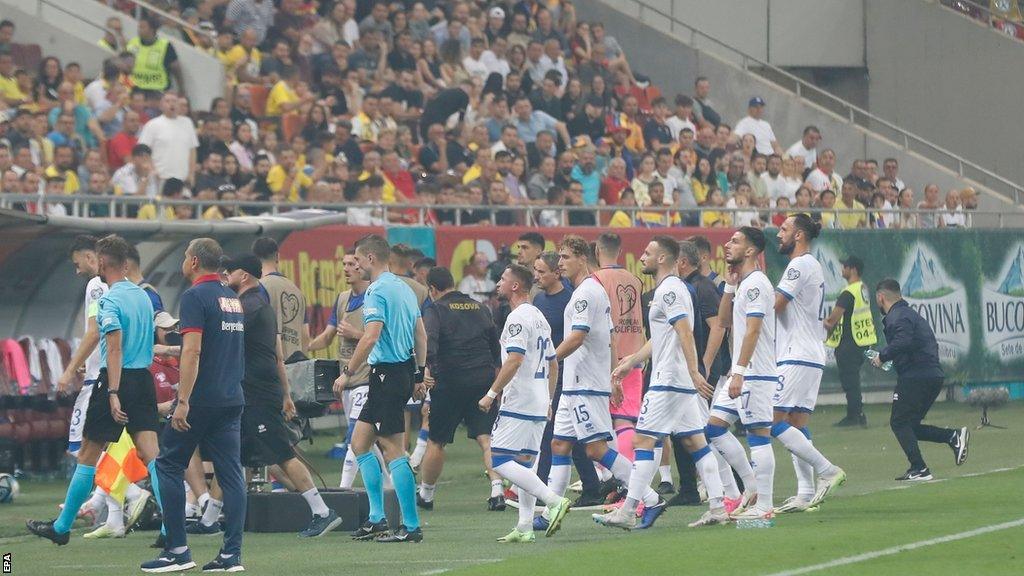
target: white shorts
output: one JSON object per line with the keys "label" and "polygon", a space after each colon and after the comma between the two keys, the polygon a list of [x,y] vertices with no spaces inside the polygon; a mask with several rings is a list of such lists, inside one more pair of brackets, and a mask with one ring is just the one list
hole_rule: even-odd
{"label": "white shorts", "polygon": [[778,366],[779,380],[772,398],[774,410],[781,412],[797,412],[812,413],[815,407],[820,384],[823,372],[823,368],[806,364],[783,362]]}
{"label": "white shorts", "polygon": [[581,391],[563,391],[555,415],[553,431],[553,439],[565,440],[586,443],[602,440],[609,441],[613,440],[613,428],[609,405],[609,395],[596,393],[580,393]]}
{"label": "white shorts", "polygon": [[653,386],[644,394],[635,433],[658,438],[672,434],[679,437],[703,433],[707,420],[702,416],[699,404],[706,404],[694,390],[686,391],[674,387],[668,390],[661,386]]}
{"label": "white shorts", "polygon": [[538,456],[547,421],[547,417],[531,417],[503,411],[499,411],[492,430],[491,439],[491,450],[495,453],[511,455],[518,455],[527,454],[531,456]]}
{"label": "white shorts", "polygon": [[730,378],[724,375],[718,383],[710,412],[710,416],[731,424],[739,419],[746,428],[770,428],[773,421],[773,411],[771,399],[778,381],[754,380],[745,379],[741,391],[741,395],[736,398],[730,398],[728,390]]}
{"label": "white shorts", "polygon": [[369,388],[367,384],[353,388],[343,390],[343,402],[346,415],[349,420],[357,420],[366,402]]}
{"label": "white shorts", "polygon": [[77,456],[82,440],[82,435],[84,428],[86,419],[86,415],[89,403],[96,380],[86,380],[81,388],[75,401],[70,421],[68,437],[69,446],[68,451],[72,456]]}

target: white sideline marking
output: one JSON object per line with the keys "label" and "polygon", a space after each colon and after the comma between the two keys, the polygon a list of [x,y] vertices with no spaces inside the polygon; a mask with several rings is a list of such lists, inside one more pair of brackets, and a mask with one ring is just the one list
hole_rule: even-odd
{"label": "white sideline marking", "polygon": [[1016,520],[987,526],[968,531],[953,534],[860,554],[840,558],[827,562],[775,573],[768,576],[794,576],[847,565],[857,563],[916,549],[964,539],[1017,527],[1024,526],[1024,517]]}

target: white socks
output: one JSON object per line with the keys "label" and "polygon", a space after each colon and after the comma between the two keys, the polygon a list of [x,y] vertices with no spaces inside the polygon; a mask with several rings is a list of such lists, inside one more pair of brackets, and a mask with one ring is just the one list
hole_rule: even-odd
{"label": "white socks", "polygon": [[[534,508],[538,499],[523,488],[517,488],[519,505],[517,529],[521,532],[529,532],[533,531]],[[539,476],[536,480],[540,481]]]}
{"label": "white socks", "polygon": [[491,480],[491,488],[490,497],[492,498],[497,497],[503,495],[504,491],[503,483],[500,479]]}
{"label": "white socks", "polygon": [[301,494],[308,504],[313,515],[320,517],[324,517],[328,516],[330,512],[322,497],[319,493],[316,487],[314,487]]}
{"label": "white socks", "polygon": [[824,475],[831,472],[834,468],[833,464],[818,451],[806,437],[796,427],[788,426],[781,432],[775,436],[792,453],[812,466],[815,473],[819,475]]}
{"label": "white socks", "polygon": [[[527,494],[549,506],[556,504],[562,499],[558,491],[551,485],[545,485],[531,469],[515,461],[507,461],[494,468],[496,472],[520,488],[520,509],[528,509],[532,520],[534,504],[531,502],[528,507],[523,500],[523,496]],[[564,465],[567,472],[569,467]]]}
{"label": "white socks", "polygon": [[[571,470],[571,456],[552,456],[553,461],[549,473],[548,486],[554,494],[563,496],[570,480]],[[557,458],[563,458],[568,461],[564,464],[553,462]]]}
{"label": "white socks", "polygon": [[414,449],[409,459],[410,466],[415,468],[420,466],[427,447],[427,439],[423,436],[423,431],[421,430],[420,434],[417,438]]}
{"label": "white socks", "polygon": [[598,477],[599,482],[605,482],[613,477],[613,473],[602,465],[598,463],[593,463],[594,467]]}
{"label": "white socks", "polygon": [[345,489],[351,489],[354,483],[356,477],[359,471],[358,463],[351,447],[349,447],[346,452],[345,458],[343,464],[340,484],[339,487]]}
{"label": "white socks", "polygon": [[701,454],[695,462],[695,468],[703,483],[707,492],[710,506],[712,510],[720,508],[724,506],[724,490],[722,480],[719,473],[718,463],[710,446],[707,446],[693,455]]}
{"label": "white socks", "polygon": [[747,455],[742,445],[730,431],[725,433],[711,438],[712,447],[719,452],[731,468],[738,473],[745,487],[746,491],[752,491],[755,486],[755,479],[751,464],[747,459]]}
{"label": "white socks", "polygon": [[756,507],[761,510],[773,510],[773,487],[775,464],[774,455],[770,441],[766,444],[751,446],[751,462],[756,482],[757,500]]}
{"label": "white socks", "polygon": [[122,503],[116,502],[118,501],[109,495],[105,497],[107,509],[106,524],[108,528],[115,530],[124,530],[124,516]]}
{"label": "white socks", "polygon": [[[651,490],[650,485],[657,469],[657,465],[651,450],[636,449],[634,453],[635,460],[632,465],[628,485],[627,497],[624,506],[627,511],[632,513],[636,511],[639,502],[644,500],[647,492]],[[646,501],[644,505],[650,505]]]}
{"label": "white socks", "polygon": [[422,482],[419,489],[419,494],[422,499],[427,502],[432,502],[434,499],[436,484],[429,484]]}
{"label": "white socks", "polygon": [[800,458],[795,454],[791,454],[791,456],[797,481],[797,496],[805,500],[811,500],[815,494],[815,477],[813,467],[808,463]]}
{"label": "white socks", "polygon": [[135,501],[146,493],[134,483],[129,483],[126,490],[125,497],[126,501]]}
{"label": "white socks", "polygon": [[724,496],[732,500],[740,498],[741,494],[735,481],[731,467],[719,451],[713,448],[712,452],[715,458],[721,483],[723,487]]}
{"label": "white socks", "polygon": [[222,501],[210,497],[200,523],[206,526],[213,526],[218,521],[223,505]]}

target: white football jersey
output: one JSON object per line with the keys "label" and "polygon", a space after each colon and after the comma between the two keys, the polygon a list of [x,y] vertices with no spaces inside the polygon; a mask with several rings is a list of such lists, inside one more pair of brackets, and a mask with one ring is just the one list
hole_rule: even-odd
{"label": "white football jersey", "polygon": [[694,387],[674,324],[684,318],[690,321],[692,331],[693,311],[691,295],[685,283],[677,276],[672,275],[667,277],[656,287],[648,314],[651,334],[651,386],[669,386],[691,390]]}
{"label": "white football jersey", "polygon": [[549,324],[538,308],[527,302],[515,308],[507,318],[500,339],[502,363],[504,363],[512,351],[523,354],[524,360],[508,385],[503,389],[500,411],[518,415],[546,417],[550,404],[548,381],[549,375],[548,369],[549,361],[555,357]]}
{"label": "white football jersey", "polygon": [[[99,300],[108,292],[108,287],[98,275],[89,280],[86,288],[84,301],[85,319],[85,326],[87,326],[89,318],[97,318],[99,307]],[[95,380],[99,378],[100,364],[100,348],[98,345],[94,350],[87,358],[85,362],[85,367],[84,380]]]}
{"label": "white football jersey", "polygon": [[587,277],[574,291],[564,312],[564,337],[568,337],[574,329],[588,332],[582,345],[564,360],[563,390],[587,390],[611,394],[611,352],[610,347],[612,326],[610,314],[610,303],[604,288],[592,277]]}
{"label": "white football jersey", "polygon": [[825,284],[822,267],[812,254],[808,253],[791,260],[779,281],[777,291],[788,299],[789,303],[777,317],[777,359],[779,363],[793,362],[810,364],[816,367],[824,367],[826,356],[824,340],[826,335],[823,323],[825,312],[824,304]]}
{"label": "white football jersey", "polygon": [[763,319],[761,330],[752,356],[746,370],[745,380],[756,380],[777,381],[777,374],[775,348],[775,336],[774,289],[768,277],[761,270],[755,270],[742,280],[737,288],[733,301],[732,354],[734,362],[738,361],[747,329],[747,318],[757,316]]}

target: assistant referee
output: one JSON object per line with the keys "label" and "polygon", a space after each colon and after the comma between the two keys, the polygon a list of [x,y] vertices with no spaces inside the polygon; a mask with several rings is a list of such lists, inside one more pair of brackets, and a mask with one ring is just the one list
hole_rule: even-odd
{"label": "assistant referee", "polygon": [[78,462],[68,488],[63,509],[55,521],[27,521],[28,531],[62,546],[69,542],[70,530],[79,510],[93,490],[97,463],[107,443],[117,441],[126,427],[134,442],[139,456],[146,463],[153,481],[153,488],[159,500],[159,486],[153,462],[158,450],[157,434],[159,419],[157,410],[155,390],[149,368],[153,358],[153,308],[146,293],[126,277],[127,261],[131,246],[122,238],[112,235],[95,242],[100,274],[110,289],[98,302],[97,323],[100,335],[100,372],[87,408],[82,444],[77,456]]}
{"label": "assistant referee", "polygon": [[[403,444],[405,404],[414,395],[420,399],[424,396],[423,369],[426,353],[426,335],[415,294],[407,284],[389,270],[390,247],[386,240],[376,235],[369,235],[356,244],[356,258],[365,278],[371,281],[364,298],[364,331],[352,356],[334,385],[334,394],[340,398],[350,378],[363,363],[368,361],[371,367],[367,399],[356,424],[351,445],[358,462],[370,505],[369,519],[352,537],[358,540],[375,539],[379,542],[421,542],[423,537],[415,502],[415,478]],[[371,450],[375,442],[379,442],[386,458],[402,513],[403,525],[390,534],[384,513],[382,468]]]}

